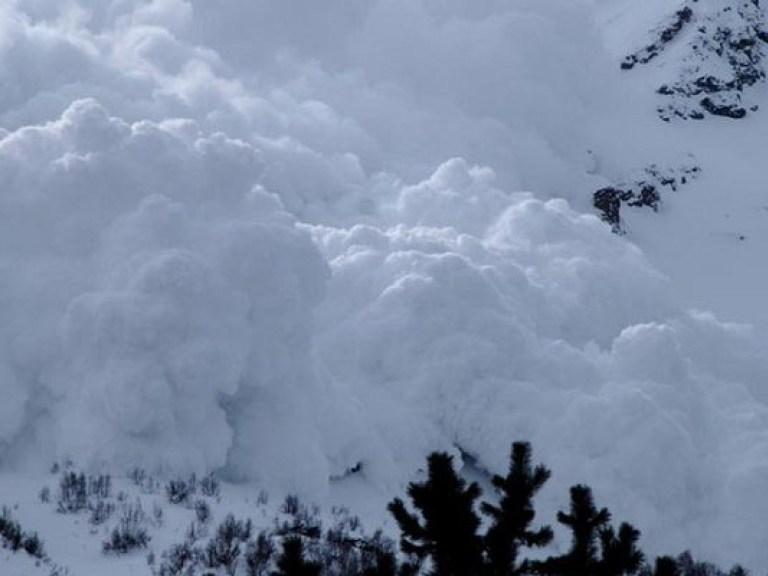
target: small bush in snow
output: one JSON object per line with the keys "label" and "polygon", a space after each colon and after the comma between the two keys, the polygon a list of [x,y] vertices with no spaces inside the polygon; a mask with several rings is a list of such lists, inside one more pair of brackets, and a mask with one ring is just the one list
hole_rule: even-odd
{"label": "small bush in snow", "polygon": [[175,504],[184,504],[189,502],[191,497],[196,493],[197,487],[197,481],[194,475],[188,479],[173,479],[169,481],[165,488],[167,498],[170,503]]}
{"label": "small bush in snow", "polygon": [[[78,513],[84,510],[94,510],[105,500],[111,497],[111,477],[107,475],[90,476],[70,470],[66,470],[61,474],[57,499],[57,512],[68,514]],[[41,501],[45,497],[50,499],[50,491],[45,495],[41,492]],[[104,512],[103,505],[100,512]]]}
{"label": "small bush in snow", "polygon": [[288,494],[285,498],[281,506],[280,511],[284,514],[294,516],[299,512],[301,504],[298,495]]}
{"label": "small bush in snow", "polygon": [[100,475],[98,476],[89,476],[88,481],[87,492],[89,496],[93,496],[97,499],[108,499],[111,495],[111,487],[112,485],[111,476],[107,475]]}
{"label": "small bush in snow", "polygon": [[316,506],[311,509],[300,501],[298,497],[294,495],[289,495],[285,499],[281,508],[282,513],[288,515],[291,519],[278,523],[277,533],[282,536],[293,535],[301,536],[312,539],[321,537],[322,531],[322,526],[319,516],[319,510]]}
{"label": "small bush in snow", "polygon": [[139,501],[133,505],[128,505],[123,508],[118,526],[111,532],[109,538],[103,542],[103,549],[104,553],[125,554],[138,549],[146,548],[150,540],[147,530],[143,526],[147,520]]}
{"label": "small bush in snow", "polygon": [[88,506],[88,494],[86,476],[82,473],[77,473],[73,471],[66,471],[60,476],[59,491],[57,502],[57,511],[61,513],[76,513],[86,509]]}
{"label": "small bush in snow", "polygon": [[113,503],[100,500],[95,504],[90,506],[90,514],[89,522],[93,525],[100,525],[105,523],[112,515],[115,509],[115,507]]}
{"label": "small bush in snow", "polygon": [[129,479],[138,487],[143,487],[148,475],[145,469],[137,467],[130,470],[128,474]]}
{"label": "small bush in snow", "polygon": [[209,542],[205,549],[205,556],[204,563],[207,568],[215,569],[222,566],[229,575],[235,575],[238,559],[242,552],[241,547],[245,545],[251,537],[252,529],[252,524],[250,520],[244,522],[237,520],[230,513],[218,527],[215,535]]}
{"label": "small bush in snow", "polygon": [[269,572],[272,561],[276,551],[276,547],[274,543],[271,535],[262,530],[257,536],[255,541],[249,543],[245,555],[245,563],[248,576],[266,576]]}
{"label": "small bush in snow", "polygon": [[26,534],[26,532],[23,536],[21,548],[29,555],[38,558],[43,558],[44,555],[43,542],[36,533]]}
{"label": "small bush in snow", "polygon": [[173,546],[163,554],[163,561],[160,566],[158,572],[158,576],[172,576],[191,575],[195,573],[195,569],[199,563],[198,552],[188,542],[184,542]]}
{"label": "small bush in snow", "polygon": [[200,524],[205,525],[209,521],[211,517],[211,513],[210,506],[203,500],[196,500],[194,506],[196,518]]}
{"label": "small bush in snow", "polygon": [[38,558],[44,557],[43,544],[39,537],[36,533],[27,533],[23,531],[18,521],[13,518],[9,508],[4,507],[0,513],[0,542],[6,547],[15,552],[22,550],[31,556]]}
{"label": "small bush in snow", "polygon": [[164,511],[162,507],[156,502],[153,505],[153,514],[154,526],[159,527],[163,525],[164,515]]}
{"label": "small bush in snow", "polygon": [[188,527],[185,533],[185,541],[192,545],[196,544],[200,540],[203,535],[203,531],[196,522],[192,522]]}
{"label": "small bush in snow", "polygon": [[220,495],[220,485],[218,479],[211,473],[203,478],[200,482],[200,491],[204,496],[216,498]]}

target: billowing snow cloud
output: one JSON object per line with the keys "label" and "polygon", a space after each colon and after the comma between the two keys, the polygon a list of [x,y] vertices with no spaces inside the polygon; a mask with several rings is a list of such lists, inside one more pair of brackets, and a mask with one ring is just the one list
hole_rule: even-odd
{"label": "billowing snow cloud", "polygon": [[166,472],[221,470],[230,477],[322,497],[330,480],[357,470],[370,484],[392,492],[437,448],[461,451],[492,472],[504,467],[510,440],[527,437],[556,474],[545,506],[560,507],[567,484],[586,480],[617,514],[637,523],[657,551],[714,550],[729,559],[768,563],[761,541],[768,467],[768,364],[749,328],[686,309],[639,249],[587,213],[584,192],[604,183],[618,170],[615,136],[601,131],[631,101],[611,73],[587,1],[343,1],[321,10],[314,2],[188,2],[181,0],[52,3],[20,0],[0,7],[0,452],[3,470],[46,465],[68,456],[94,468],[123,469],[136,465]]}
{"label": "billowing snow cloud", "polygon": [[[52,413],[45,448],[56,438],[53,456],[71,455],[92,465],[118,467],[130,462],[161,470],[205,470],[231,466],[233,473],[249,477],[292,472],[307,458],[324,466],[314,473],[324,483],[332,472],[312,421],[320,417],[310,411],[320,393],[311,352],[313,308],[324,298],[328,268],[307,232],[299,229],[277,199],[254,183],[264,167],[257,147],[221,135],[200,136],[193,121],[174,121],[158,124],[147,121],[131,124],[110,116],[93,99],[74,102],[57,122],[18,130],[2,140],[3,180],[12,184],[2,198],[3,261],[7,266],[7,304],[3,309],[4,365],[10,402],[3,437],[8,459],[13,459],[12,445],[22,441],[25,409],[32,415],[37,399],[18,384],[26,378],[37,394],[50,398],[44,409]],[[268,454],[276,435],[283,435],[296,449],[276,443],[287,454]],[[322,418],[333,418],[344,412],[344,398],[336,399]],[[272,417],[273,427],[264,431],[258,422]]]}
{"label": "billowing snow cloud", "polygon": [[[768,481],[752,446],[761,445],[768,412],[760,400],[768,368],[764,356],[747,328],[721,323],[709,314],[681,312],[667,292],[665,282],[634,246],[613,235],[593,217],[575,213],[561,200],[540,201],[525,193],[510,197],[507,207],[478,238],[451,228],[418,227],[318,229],[314,232],[333,269],[328,298],[319,309],[318,349],[333,373],[354,382],[373,406],[385,392],[412,407],[419,437],[428,438],[446,448],[457,447],[491,470],[504,470],[509,447],[500,438],[530,438],[556,471],[548,509],[553,512],[571,482],[586,481],[609,501],[617,514],[639,519],[652,546],[671,551],[689,546],[692,537],[711,546],[727,534],[713,524],[702,525],[702,518],[712,515],[738,533],[749,520],[759,533],[759,512],[726,504],[741,497],[733,487],[745,483],[757,487]],[[405,444],[397,456],[411,467],[422,457],[422,445]],[[402,426],[398,413],[374,416],[384,435]],[[416,189],[426,188],[458,165],[452,160]],[[743,558],[759,548],[736,541]],[[452,199],[456,189],[446,182],[441,194]],[[460,225],[464,213],[457,211],[454,223]],[[471,180],[472,167],[458,180]],[[750,464],[740,463],[746,449]],[[412,195],[414,187],[406,187],[402,195]]]}

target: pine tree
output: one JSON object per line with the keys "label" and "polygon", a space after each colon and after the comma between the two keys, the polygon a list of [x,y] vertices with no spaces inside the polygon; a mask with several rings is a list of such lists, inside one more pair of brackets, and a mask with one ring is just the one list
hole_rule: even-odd
{"label": "pine tree", "polygon": [[397,559],[394,553],[390,551],[376,551],[375,561],[371,565],[363,569],[362,576],[396,576],[398,573],[398,568]]}
{"label": "pine tree", "polygon": [[575,485],[570,490],[570,513],[558,512],[558,522],[569,528],[572,534],[570,549],[564,556],[550,558],[538,566],[541,573],[553,576],[630,576],[638,573],[643,565],[644,556],[637,545],[641,533],[628,523],[622,523],[617,534],[609,524],[611,517],[610,513],[606,508],[596,509],[591,489],[583,485]]}
{"label": "pine tree", "polygon": [[482,492],[476,482],[467,486],[454,470],[452,457],[445,453],[434,452],[428,458],[428,480],[422,483],[411,483],[408,488],[408,494],[418,513],[410,513],[401,499],[395,499],[387,506],[401,529],[401,548],[404,553],[414,555],[422,560],[428,557],[432,562],[432,575],[437,576],[475,576],[480,573],[482,562],[482,542],[477,532],[481,522],[474,508],[475,502]]}
{"label": "pine tree", "polygon": [[598,571],[598,541],[600,530],[606,526],[610,519],[610,512],[605,508],[598,510],[595,506],[591,489],[584,485],[575,485],[570,490],[570,513],[558,512],[557,518],[559,522],[569,528],[572,534],[570,550],[564,555],[559,557],[551,557],[542,564],[541,569],[545,574],[561,576],[595,576]]}
{"label": "pine tree", "polygon": [[655,563],[655,567],[653,572],[653,576],[680,576],[680,572],[678,568],[677,562],[673,557],[667,556],[657,557]]}
{"label": "pine tree", "polygon": [[380,529],[370,538],[364,540],[361,544],[361,552],[362,576],[397,576],[399,569],[395,546],[394,542],[384,536]]}
{"label": "pine tree", "polygon": [[282,546],[283,550],[277,561],[277,565],[278,571],[272,574],[272,576],[320,576],[320,565],[316,563],[308,561],[304,558],[304,548],[302,539],[298,536],[289,536],[283,540]]}
{"label": "pine tree", "polygon": [[644,561],[644,555],[637,545],[640,535],[639,530],[626,523],[622,523],[617,534],[611,526],[603,528],[600,533],[600,538],[602,554],[598,572],[599,576],[623,576],[635,574],[640,570]]}
{"label": "pine tree", "polygon": [[[748,576],[749,573],[740,565],[736,565],[727,571],[710,562],[695,560],[689,550],[679,555],[675,559],[671,559],[675,565],[675,569],[674,576]],[[661,576],[667,576],[667,574],[661,574]],[[658,576],[658,574],[653,575]]]}
{"label": "pine tree", "polygon": [[531,445],[526,442],[515,442],[512,446],[509,471],[505,477],[495,475],[491,481],[502,497],[497,507],[484,501],[481,507],[483,512],[491,518],[493,522],[484,539],[487,557],[487,573],[491,576],[515,576],[530,573],[532,565],[525,561],[518,563],[519,555],[522,547],[544,547],[552,541],[553,533],[550,527],[546,526],[532,530],[531,525],[535,517],[533,498],[549,478],[551,473],[544,465],[538,465],[534,468],[531,463]]}

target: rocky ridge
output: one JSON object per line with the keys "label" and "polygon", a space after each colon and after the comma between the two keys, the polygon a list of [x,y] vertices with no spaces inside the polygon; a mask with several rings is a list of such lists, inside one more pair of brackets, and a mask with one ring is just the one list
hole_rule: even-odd
{"label": "rocky ridge", "polygon": [[759,109],[752,89],[766,80],[765,62],[768,37],[764,12],[759,0],[689,0],[652,33],[653,41],[625,58],[621,65],[622,69],[629,71],[654,61],[674,45],[685,42],[684,55],[678,65],[677,79],[659,85],[657,92],[663,99],[657,109],[659,117],[666,122],[675,119],[703,119],[708,115],[739,119]]}

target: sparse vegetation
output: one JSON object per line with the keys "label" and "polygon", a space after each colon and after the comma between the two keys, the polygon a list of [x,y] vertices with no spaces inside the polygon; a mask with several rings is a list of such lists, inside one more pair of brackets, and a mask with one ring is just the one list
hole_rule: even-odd
{"label": "sparse vegetation", "polygon": [[44,553],[43,544],[37,533],[29,533],[24,531],[18,521],[13,518],[11,511],[8,507],[3,507],[0,513],[0,542],[2,546],[15,552],[22,551],[35,558],[44,558]]}
{"label": "sparse vegetation", "polygon": [[94,505],[90,506],[90,515],[89,522],[94,525],[100,525],[105,523],[111,517],[115,510],[115,506],[112,502],[108,502],[103,500],[99,500]]}
{"label": "sparse vegetation", "polygon": [[[343,507],[332,508],[328,526],[324,526],[318,507],[306,504],[296,494],[285,496],[271,527],[254,534],[253,521],[229,514],[213,529],[211,504],[206,498],[221,498],[221,487],[216,477],[173,479],[164,486],[167,502],[186,505],[180,513],[193,515],[183,540],[158,556],[150,549],[147,553],[147,564],[154,576],[609,576],[749,576],[740,565],[724,571],[713,564],[695,560],[689,552],[648,562],[640,547],[640,531],[624,521],[615,528],[608,508],[599,508],[589,485],[572,486],[568,511],[558,513],[556,520],[571,532],[571,546],[560,555],[546,557],[539,551],[527,557],[532,549],[545,549],[553,539],[553,531],[545,524],[536,525],[534,498],[550,477],[550,471],[542,465],[533,465],[531,445],[524,442],[513,443],[508,473],[490,478],[498,498],[486,502],[477,483],[467,483],[454,468],[452,457],[443,452],[429,455],[426,480],[408,485],[409,505],[397,498],[388,506],[401,531],[400,556],[395,542],[379,531],[367,535],[359,518]],[[95,527],[102,526],[107,535],[101,546],[105,554],[122,555],[147,549],[151,540],[149,529],[163,526],[163,507],[147,494],[146,487],[160,485],[141,469],[135,469],[128,477],[144,494],[132,501],[126,491],[114,493],[110,476],[89,476],[68,465],[60,470],[59,489],[54,508],[65,515],[89,511],[88,522]],[[0,516],[0,538],[4,547],[43,559],[43,541],[35,534],[25,533],[6,507]],[[141,502],[149,497],[152,501],[152,513],[147,516]],[[256,510],[267,504],[266,492],[259,492]]]}
{"label": "sparse vegetation", "polygon": [[217,574],[256,576],[291,574],[319,574],[331,576],[395,576],[397,564],[394,542],[377,532],[372,536],[365,535],[360,520],[343,508],[333,509],[334,523],[324,532],[318,508],[305,505],[296,495],[287,497],[280,508],[281,518],[275,519],[273,529],[259,531],[255,536],[251,520],[242,520],[229,515],[218,525],[212,537],[206,541],[199,520],[190,524],[183,542],[173,546],[162,555],[162,561],[156,571],[157,576],[203,575],[209,572]]}
{"label": "sparse vegetation", "polygon": [[196,500],[194,506],[196,518],[198,522],[202,525],[207,524],[211,518],[211,512],[210,507],[206,501],[202,500]]}
{"label": "sparse vegetation", "polygon": [[196,477],[193,475],[186,479],[179,478],[170,480],[166,485],[165,491],[168,501],[172,504],[177,505],[189,503],[197,490],[197,482]]}
{"label": "sparse vegetation", "polygon": [[234,576],[238,560],[251,537],[252,531],[252,524],[251,520],[239,521],[230,513],[218,527],[215,535],[209,542],[205,549],[204,565],[209,568],[223,567],[229,576]]}
{"label": "sparse vegetation", "polygon": [[138,499],[135,504],[124,506],[121,512],[121,516],[119,520],[118,526],[113,529],[108,539],[103,542],[103,549],[104,553],[125,554],[140,549],[146,548],[150,540],[149,535],[145,527],[146,521],[146,516]]}
{"label": "sparse vegetation", "polygon": [[[83,511],[91,511],[91,523],[96,525],[101,524],[110,517],[114,509],[113,505],[105,501],[112,497],[112,481],[110,475],[87,476],[83,473],[68,469],[61,473],[56,506],[58,512],[64,514],[76,514]],[[41,500],[45,502],[43,493],[41,491]],[[49,493],[45,497],[50,500]]]}
{"label": "sparse vegetation", "polygon": [[199,560],[197,552],[189,542],[186,541],[179,544],[173,545],[168,551],[163,554],[163,560],[157,573],[160,576],[178,576],[184,574],[193,574],[195,567],[199,564]]}
{"label": "sparse vegetation", "polygon": [[245,555],[246,570],[248,576],[265,576],[269,571],[276,549],[274,542],[269,533],[265,531],[260,531],[255,540],[249,543]]}
{"label": "sparse vegetation", "polygon": [[59,485],[59,490],[57,502],[57,511],[61,513],[76,513],[88,508],[88,504],[87,483],[85,474],[72,471],[66,471],[61,474]]}
{"label": "sparse vegetation", "polygon": [[200,482],[200,491],[202,495],[208,497],[217,498],[220,494],[220,485],[218,479],[211,473],[203,478]]}

